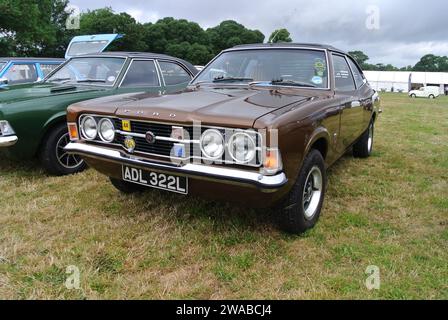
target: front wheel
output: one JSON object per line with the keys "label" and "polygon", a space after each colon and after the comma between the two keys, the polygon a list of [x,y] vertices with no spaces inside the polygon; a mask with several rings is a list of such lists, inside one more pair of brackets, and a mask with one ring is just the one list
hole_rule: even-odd
{"label": "front wheel", "polygon": [[435,96],[434,95],[430,95],[429,98],[429,99],[433,100],[431,99],[435,99]]}
{"label": "front wheel", "polygon": [[80,172],[86,169],[86,163],[80,156],[68,154],[64,149],[65,147],[70,141],[69,134],[65,124],[60,124],[51,130],[45,137],[40,151],[39,158],[43,168],[48,174],[58,176],[73,174]]}
{"label": "front wheel", "polygon": [[359,140],[353,147],[353,155],[358,158],[367,158],[371,155],[373,150],[374,134],[374,124],[373,120],[372,120],[368,128],[363,134]]}
{"label": "front wheel", "polygon": [[289,194],[286,198],[280,210],[280,222],[281,228],[287,232],[294,234],[301,234],[314,227],[319,219],[324,200],[327,179],[324,161],[322,154],[316,150],[312,150],[305,159],[295,184]]}
{"label": "front wheel", "polygon": [[415,94],[411,94],[410,98],[411,97],[412,98],[416,98],[416,95]]}

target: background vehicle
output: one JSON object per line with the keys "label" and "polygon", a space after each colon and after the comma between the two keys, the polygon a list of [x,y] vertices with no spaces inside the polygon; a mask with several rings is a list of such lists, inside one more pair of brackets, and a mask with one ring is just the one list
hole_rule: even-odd
{"label": "background vehicle", "polygon": [[418,90],[413,90],[409,92],[409,96],[413,98],[421,97],[424,98],[434,99],[440,95],[440,91],[439,87],[431,86],[425,86],[427,87],[423,87]]}
{"label": "background vehicle", "polygon": [[43,80],[46,76],[57,68],[61,64],[66,61],[64,59],[48,58],[0,58],[0,88],[8,85],[12,85],[36,82]]}
{"label": "background vehicle", "polygon": [[62,149],[69,141],[66,123],[66,108],[72,103],[95,98],[131,92],[149,92],[157,95],[163,92],[174,92],[185,88],[197,72],[191,64],[185,61],[165,55],[146,53],[135,53],[109,52],[90,55],[77,56],[72,58],[52,73],[42,82],[35,84],[19,85],[6,88],[0,95],[0,147],[6,147],[11,154],[19,158],[39,157],[44,168],[49,173],[55,175],[71,174],[82,170],[85,166],[83,160],[76,156],[69,155]]}
{"label": "background vehicle", "polygon": [[223,51],[199,74],[188,88],[180,93],[148,98],[143,95],[125,95],[106,101],[101,99],[78,103],[69,107],[67,116],[72,142],[65,148],[71,154],[82,155],[91,166],[110,177],[112,184],[120,191],[130,193],[150,187],[183,194],[197,195],[217,200],[232,201],[255,207],[276,207],[284,229],[294,233],[301,233],[313,227],[319,219],[326,189],[326,169],[353,147],[355,157],[366,158],[372,154],[375,122],[380,111],[378,94],[370,87],[357,63],[343,51],[327,46],[288,43],[239,46]]}

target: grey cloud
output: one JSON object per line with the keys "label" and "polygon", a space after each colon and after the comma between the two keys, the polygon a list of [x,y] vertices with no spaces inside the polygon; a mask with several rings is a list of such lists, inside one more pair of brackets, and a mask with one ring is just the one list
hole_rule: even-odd
{"label": "grey cloud", "polygon": [[[446,1],[442,0],[397,0],[393,1],[379,0],[362,1],[348,0],[344,1],[324,0],[315,1],[295,0],[276,0],[254,1],[230,0],[223,1],[195,0],[174,1],[170,0],[129,0],[125,2],[116,0],[71,0],[71,4],[79,6],[81,10],[93,9],[110,6],[117,12],[128,12],[142,22],[152,21],[167,16],[195,21],[205,28],[214,26],[224,20],[233,19],[252,29],[260,29],[267,37],[275,28],[287,27],[296,42],[315,42],[332,44],[346,50],[364,50],[371,58],[371,62],[391,63],[400,66],[415,64],[422,55],[428,53],[448,55],[448,23],[446,19]],[[376,5],[380,10],[380,30],[368,30],[365,25],[367,17],[366,8],[370,5]]]}

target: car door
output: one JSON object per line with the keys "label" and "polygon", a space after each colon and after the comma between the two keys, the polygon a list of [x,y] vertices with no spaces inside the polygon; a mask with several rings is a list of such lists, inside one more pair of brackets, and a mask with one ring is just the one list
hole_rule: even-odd
{"label": "car door", "polygon": [[34,82],[38,80],[38,75],[36,67],[34,63],[23,63],[13,62],[4,74],[4,78],[8,79],[8,85],[22,84],[26,83],[30,83]]}
{"label": "car door", "polygon": [[358,97],[355,82],[350,68],[345,56],[337,53],[332,53],[333,67],[333,72],[335,87],[335,97],[339,102],[341,110],[339,149],[344,150],[350,146],[360,135],[361,128],[363,123],[363,111],[361,102]]}
{"label": "car door", "polygon": [[347,57],[355,82],[357,93],[356,91],[356,96],[357,96],[361,105],[363,115],[362,120],[363,121],[360,127],[359,135],[361,135],[367,128],[371,120],[374,104],[373,97],[375,92],[368,84],[367,80],[364,75],[362,71],[356,63],[349,57]]}
{"label": "car door", "polygon": [[164,85],[167,92],[176,92],[184,89],[189,83],[192,80],[192,76],[186,69],[176,62],[164,60],[158,60],[158,64],[160,69],[161,77]]}

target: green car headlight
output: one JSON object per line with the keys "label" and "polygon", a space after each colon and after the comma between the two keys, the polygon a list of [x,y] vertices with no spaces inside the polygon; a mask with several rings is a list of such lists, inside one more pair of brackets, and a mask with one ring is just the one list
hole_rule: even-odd
{"label": "green car headlight", "polygon": [[4,120],[0,120],[0,135],[7,136],[16,134],[15,133],[13,129],[9,123],[8,121]]}

